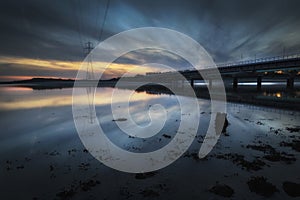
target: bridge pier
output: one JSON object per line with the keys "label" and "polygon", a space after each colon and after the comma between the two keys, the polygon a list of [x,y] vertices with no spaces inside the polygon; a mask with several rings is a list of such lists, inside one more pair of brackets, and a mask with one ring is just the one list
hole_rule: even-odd
{"label": "bridge pier", "polygon": [[180,80],[179,83],[179,85],[182,89],[184,86],[184,80]]}
{"label": "bridge pier", "polygon": [[287,81],[286,88],[289,89],[293,89],[294,87],[294,77],[289,77],[288,79],[287,77]]}
{"label": "bridge pier", "polygon": [[233,82],[233,89],[237,89],[238,85],[238,78],[236,77],[234,77]]}
{"label": "bridge pier", "polygon": [[209,79],[209,83],[208,88],[211,89],[212,87],[212,79]]}
{"label": "bridge pier", "polygon": [[193,89],[194,85],[194,79],[189,80],[191,81],[191,86]]}
{"label": "bridge pier", "polygon": [[259,76],[257,78],[257,90],[260,90],[262,86],[262,78],[263,77]]}

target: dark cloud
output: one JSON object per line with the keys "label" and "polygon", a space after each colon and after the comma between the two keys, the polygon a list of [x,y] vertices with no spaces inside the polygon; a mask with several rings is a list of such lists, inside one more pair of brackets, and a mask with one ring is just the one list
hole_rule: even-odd
{"label": "dark cloud", "polygon": [[[244,59],[263,56],[272,56],[284,52],[292,52],[300,49],[300,14],[299,10],[300,0],[267,0],[263,1],[219,0],[172,1],[166,0],[155,1],[125,0],[110,0],[110,6],[104,28],[103,39],[120,32],[134,28],[150,26],[169,28],[185,33],[202,44],[217,62],[234,61],[240,59],[242,54]],[[1,1],[0,12],[0,56],[9,56],[67,61],[72,60],[82,60],[84,56],[82,48],[83,44],[89,40],[95,43],[99,42],[100,31],[107,0],[68,0],[64,1],[54,0],[24,0]],[[129,63],[138,63],[138,59],[148,56],[148,60],[163,61],[158,55],[145,52],[136,52],[136,56],[125,56],[118,61]],[[171,60],[166,58],[165,63],[172,64]],[[183,65],[179,62],[178,67]]]}

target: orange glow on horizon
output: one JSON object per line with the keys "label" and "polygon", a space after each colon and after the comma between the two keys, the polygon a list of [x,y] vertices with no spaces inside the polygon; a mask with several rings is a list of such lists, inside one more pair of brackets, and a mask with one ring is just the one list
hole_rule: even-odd
{"label": "orange glow on horizon", "polygon": [[[35,71],[42,70],[51,70],[57,72],[58,75],[60,72],[64,72],[73,71],[73,74],[81,68],[85,69],[87,64],[82,62],[76,61],[67,61],[49,60],[45,60],[26,58],[10,57],[6,57],[0,56],[0,64],[20,65],[24,69]],[[114,78],[119,77],[126,73],[128,77],[129,76],[133,76],[139,74],[146,74],[146,72],[160,71],[159,70],[149,66],[120,63],[107,63],[99,61],[93,63],[93,68],[95,73],[99,73],[99,72],[103,73],[104,77],[110,78]],[[0,79],[20,80],[24,80],[34,78],[42,77],[47,78],[63,78],[67,79],[71,77],[45,76],[26,76],[22,75],[18,76],[14,75],[0,75]],[[75,77],[72,78],[75,79]]]}

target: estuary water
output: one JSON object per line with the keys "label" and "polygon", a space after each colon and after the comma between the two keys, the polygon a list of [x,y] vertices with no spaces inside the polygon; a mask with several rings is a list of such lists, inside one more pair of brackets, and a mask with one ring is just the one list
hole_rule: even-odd
{"label": "estuary water", "polygon": [[[299,169],[300,165],[299,143],[300,139],[299,127],[300,113],[296,111],[233,103],[227,103],[227,117],[229,124],[225,133],[221,135],[215,147],[204,159],[199,159],[197,155],[207,131],[211,116],[210,101],[206,99],[198,99],[199,109],[188,108],[189,113],[182,113],[176,96],[169,94],[161,94],[142,91],[134,92],[126,89],[108,88],[97,88],[94,101],[97,118],[92,120],[98,120],[106,135],[114,144],[127,151],[139,153],[152,151],[162,148],[170,142],[175,136],[183,114],[193,115],[196,111],[200,114],[199,127],[197,127],[197,134],[191,146],[179,159],[167,167],[151,173],[143,174],[135,174],[120,172],[104,165],[91,155],[81,141],[76,130],[72,113],[72,88],[44,90],[34,90],[23,87],[0,87],[0,197],[4,199],[140,199],[145,197],[156,199],[217,199],[223,196],[214,192],[214,185],[228,185],[233,191],[230,198],[237,199],[243,199],[264,198],[262,194],[250,188],[249,181],[259,177],[265,178],[266,182],[277,189],[269,195],[275,199],[285,199],[290,197],[283,187],[284,182],[300,183]],[[146,139],[136,138],[128,135],[120,130],[118,123],[129,124],[129,118],[114,118],[111,109],[112,103],[110,95],[117,90],[117,94],[114,98],[115,107],[122,113],[129,111],[133,121],[142,128],[157,123],[163,118],[165,121],[161,130],[155,135]],[[134,130],[135,126],[128,124],[128,130]],[[188,106],[189,97],[182,97]],[[125,106],[129,95],[129,108]],[[149,109],[152,109],[152,119],[149,113]]]}

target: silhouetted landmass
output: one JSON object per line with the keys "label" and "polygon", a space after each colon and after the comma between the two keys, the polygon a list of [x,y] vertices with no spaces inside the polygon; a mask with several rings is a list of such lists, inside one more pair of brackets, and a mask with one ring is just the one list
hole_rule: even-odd
{"label": "silhouetted landmass", "polygon": [[14,81],[0,82],[0,84],[14,84],[31,83],[41,83],[48,82],[46,83],[57,82],[74,82],[74,79],[69,79],[53,78],[31,78],[33,79],[24,80]]}
{"label": "silhouetted landmass", "polygon": [[[34,89],[38,90],[43,89],[55,89],[70,88],[74,86],[75,80],[73,79],[63,79],[57,78],[59,79],[51,78],[32,78],[32,79],[16,81],[4,82],[0,82],[0,84],[5,85],[12,86],[25,87]],[[118,79],[119,78],[112,78],[114,79],[96,81],[98,82],[98,87],[104,86],[111,87],[115,86],[115,84]],[[82,86],[85,86],[89,85],[92,86],[94,83],[94,81],[81,80],[77,80],[80,84],[80,82],[84,82],[86,84]],[[88,82],[93,83],[93,84],[88,84],[90,83]]]}

